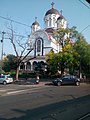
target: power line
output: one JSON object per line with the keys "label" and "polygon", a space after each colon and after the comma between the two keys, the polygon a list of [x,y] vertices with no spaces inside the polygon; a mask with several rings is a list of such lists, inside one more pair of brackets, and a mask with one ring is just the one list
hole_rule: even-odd
{"label": "power line", "polygon": [[[85,4],[85,3],[80,0],[78,1],[80,2],[90,10],[90,7]],[[90,25],[88,25],[82,30],[81,30],[80,34],[81,33],[89,27],[90,27]]]}
{"label": "power line", "polygon": [[78,1],[80,2],[89,9],[90,9],[90,7],[85,4],[85,3],[80,0]]}
{"label": "power line", "polygon": [[[17,34],[12,34],[15,36],[26,38],[28,38],[28,36],[21,35]],[[5,32],[6,36],[7,35],[12,33],[9,33]],[[1,30],[0,33],[1,34],[2,34]]]}
{"label": "power line", "polygon": [[26,26],[30,28],[32,27],[24,23],[18,22],[20,21],[16,21],[12,19],[11,19],[1,16],[0,17],[0,18],[13,22],[19,24]]}
{"label": "power line", "polygon": [[81,33],[89,27],[90,27],[90,25],[86,26],[80,33]]}

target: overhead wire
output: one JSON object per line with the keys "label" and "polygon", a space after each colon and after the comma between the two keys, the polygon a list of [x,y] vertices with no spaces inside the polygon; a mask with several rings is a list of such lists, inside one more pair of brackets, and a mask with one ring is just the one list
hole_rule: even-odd
{"label": "overhead wire", "polygon": [[[85,4],[85,3],[80,0],[78,1],[80,2],[86,7],[90,10],[90,7]],[[82,30],[81,30],[80,34],[81,33],[89,27],[90,27],[90,24],[88,25]]]}
{"label": "overhead wire", "polygon": [[18,21],[8,18],[1,16],[0,17],[0,18],[13,22],[19,24],[26,26],[30,28],[32,27],[24,23],[22,23]]}
{"label": "overhead wire", "polygon": [[[15,36],[26,38],[28,38],[28,36],[21,35],[17,34],[13,34]],[[6,34],[10,34],[12,33],[4,33]],[[0,33],[1,34],[2,34],[1,30]]]}
{"label": "overhead wire", "polygon": [[81,30],[80,34],[81,33],[89,27],[90,27],[90,25],[86,26],[83,30]]}
{"label": "overhead wire", "polygon": [[90,10],[90,7],[85,4],[85,3],[80,0],[78,1],[80,2]]}
{"label": "overhead wire", "polygon": [[[22,23],[18,21],[8,18],[1,16],[0,17],[1,18],[15,23],[20,24],[27,27],[31,28],[32,27],[24,23]],[[19,36],[21,37],[28,38],[26,36],[14,34],[15,36]],[[0,33],[1,34],[2,34],[1,30]]]}

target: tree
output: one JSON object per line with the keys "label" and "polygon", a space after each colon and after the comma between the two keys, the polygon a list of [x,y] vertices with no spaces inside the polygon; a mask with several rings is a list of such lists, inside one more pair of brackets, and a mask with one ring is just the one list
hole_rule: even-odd
{"label": "tree", "polygon": [[49,53],[47,56],[46,60],[48,63],[51,69],[55,72],[58,70],[62,71],[61,72],[61,75],[63,75],[65,69],[69,69],[69,72],[72,73],[73,73],[76,68],[79,67],[79,59],[78,59],[80,56],[78,52],[79,51],[77,51],[74,49],[73,48],[74,45],[77,40],[79,39],[81,39],[79,38],[83,36],[80,36],[80,35],[76,29],[76,27],[71,27],[73,28],[61,29],[57,29],[59,30],[55,31],[54,36],[56,39],[58,44],[59,43],[61,45],[62,49],[59,53],[55,54],[56,53]]}
{"label": "tree", "polygon": [[60,53],[55,53],[51,51],[50,50],[49,54],[46,55],[46,60],[49,66],[51,73],[53,74],[57,72],[59,71],[57,70],[61,71],[61,77],[63,75],[65,68],[67,68],[72,69],[70,68],[74,65],[73,64],[75,53],[73,51],[71,43],[67,42],[68,43],[64,44],[62,51],[58,52]]}
{"label": "tree", "polygon": [[17,64],[17,59],[15,55],[10,54],[6,56],[3,61],[3,66],[2,67],[5,72],[9,72],[13,70],[16,70]]}
{"label": "tree", "polygon": [[57,41],[58,44],[59,42],[59,46],[60,44],[63,49],[63,47],[65,42],[68,37],[69,29],[67,28],[68,29],[61,28],[59,29],[54,31],[53,35],[54,37]]}
{"label": "tree", "polygon": [[[58,59],[60,59],[59,66],[60,70],[61,68],[61,76],[64,72],[64,69],[67,68],[69,68],[70,71],[74,70],[73,69],[73,64],[78,62],[73,58],[77,55],[76,54],[74,50],[73,52],[73,42],[74,41],[76,41],[77,33],[78,33],[76,29],[76,27],[71,27],[73,28],[62,29],[58,29],[56,32],[56,37],[59,43],[62,47],[62,51],[61,51],[58,53],[62,55],[59,55],[62,57]],[[73,41],[71,40],[73,39]]]}
{"label": "tree", "polygon": [[22,62],[30,53],[33,49],[34,48],[30,48],[29,52],[28,50],[27,52],[28,44],[26,37],[24,40],[24,36],[16,35],[16,32],[15,32],[13,27],[11,23],[10,26],[8,28],[8,36],[11,43],[15,52],[17,60],[16,74],[16,80],[18,80],[19,68],[19,67]]}
{"label": "tree", "polygon": [[85,73],[84,71],[85,74],[89,79],[90,82],[90,43],[89,45],[88,43],[87,48],[86,61],[86,65],[85,65],[84,69]]}
{"label": "tree", "polygon": [[[89,65],[90,67],[90,45],[86,42],[85,38],[81,35],[74,45],[74,50],[79,54],[79,58],[78,56],[77,58],[79,62],[79,69],[78,67],[79,70],[80,75],[81,73],[87,76],[88,73],[89,75],[90,70]],[[82,77],[81,74],[80,77]]]}
{"label": "tree", "polygon": [[[46,53],[46,61],[48,66],[48,70],[49,74],[54,74],[56,72],[57,68],[57,64],[58,58],[57,54],[53,54],[55,53],[51,50],[47,55]],[[56,60],[55,61],[55,59],[56,59]]]}

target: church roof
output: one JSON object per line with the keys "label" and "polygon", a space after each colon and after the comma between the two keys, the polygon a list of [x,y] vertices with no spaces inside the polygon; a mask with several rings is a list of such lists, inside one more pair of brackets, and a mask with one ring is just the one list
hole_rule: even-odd
{"label": "church roof", "polygon": [[40,26],[38,22],[36,20],[33,24],[32,22],[32,25],[36,25]]}
{"label": "church roof", "polygon": [[53,33],[54,31],[54,29],[52,28],[47,28],[45,31],[48,33]]}
{"label": "church roof", "polygon": [[56,14],[60,15],[59,11],[53,8],[52,8],[46,12],[45,16],[49,15],[50,14]]}
{"label": "church roof", "polygon": [[32,23],[32,27],[33,25],[37,25],[40,26],[38,22],[37,21],[37,17],[35,17],[35,22]]}
{"label": "church roof", "polygon": [[59,16],[57,20],[64,19],[66,18],[62,15],[60,15],[60,18]]}

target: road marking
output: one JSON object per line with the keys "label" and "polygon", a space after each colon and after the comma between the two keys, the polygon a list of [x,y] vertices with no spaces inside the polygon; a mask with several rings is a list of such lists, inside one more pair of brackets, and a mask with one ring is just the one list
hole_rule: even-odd
{"label": "road marking", "polygon": [[87,114],[77,120],[83,120],[90,116],[90,113]]}
{"label": "road marking", "polygon": [[5,88],[7,89],[0,89],[0,91],[6,91],[13,90],[17,90],[15,89],[9,89]]}
{"label": "road marking", "polygon": [[4,92],[8,90],[0,90],[0,92]]}
{"label": "road marking", "polygon": [[13,94],[23,92],[28,90],[20,90],[18,91],[14,91],[5,93],[7,94],[10,95],[8,94]]}
{"label": "road marking", "polygon": [[19,93],[25,92],[30,91],[28,92],[33,92],[33,90],[38,90],[42,88],[42,86],[39,87],[28,89],[15,91],[7,92],[1,95],[1,96],[12,95]]}

